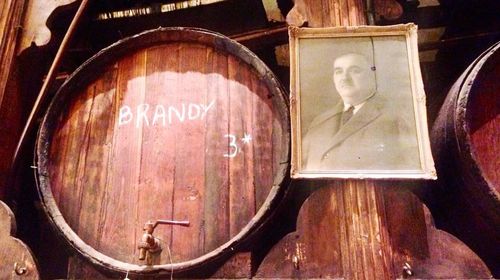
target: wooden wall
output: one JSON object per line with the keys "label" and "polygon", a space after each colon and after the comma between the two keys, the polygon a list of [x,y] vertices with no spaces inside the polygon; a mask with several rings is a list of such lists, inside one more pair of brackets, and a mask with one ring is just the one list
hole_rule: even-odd
{"label": "wooden wall", "polygon": [[[296,182],[291,187],[291,196],[284,202],[264,235],[224,264],[225,260],[199,274],[190,275],[200,277],[231,277],[297,278],[326,276],[364,279],[401,277],[405,275],[405,263],[409,264],[415,277],[458,277],[469,278],[488,277],[489,273],[477,256],[454,237],[436,229],[430,212],[414,194],[418,195],[431,205],[431,210],[439,225],[444,217],[440,212],[443,207],[433,193],[425,192],[425,186],[398,182]],[[62,6],[53,13],[54,7],[36,22],[45,24],[49,16],[53,34],[38,47],[29,47],[35,31],[22,20],[26,5],[24,1],[5,0],[0,3],[0,63],[0,186],[0,199],[10,199],[7,182],[12,153],[23,122],[57,46],[76,6]],[[421,26],[421,63],[428,96],[431,123],[436,115],[448,88],[467,64],[469,58],[492,39],[492,34],[481,37],[461,38],[482,30],[479,26],[471,31],[456,23],[460,18],[450,1],[420,1],[422,5],[414,9],[400,1],[376,0],[377,24],[387,24],[415,21]],[[42,278],[67,278],[68,269],[75,275],[89,273],[86,262],[65,249],[67,245],[54,236],[37,201],[34,184],[28,179],[23,190],[12,195],[24,197],[24,202],[16,201],[20,231],[19,235],[33,248],[40,263]],[[227,22],[206,16],[201,17],[216,30],[224,33],[224,25],[228,25],[228,34],[252,47],[286,85],[288,79],[286,22],[266,23],[260,5],[254,3],[252,13],[246,14],[241,10],[237,16],[243,18],[259,11],[252,24],[243,27],[236,22]],[[306,22],[311,26],[324,26],[365,23],[364,0],[297,0],[294,7],[287,17],[289,24],[301,25]],[[79,30],[81,36],[71,46],[62,69],[61,81],[84,60],[98,50],[98,46],[108,43],[105,38],[92,42],[99,25],[94,24],[92,29]],[[24,22],[27,31],[21,39],[23,52],[19,52],[20,65],[16,63],[19,27]],[[265,3],[264,8],[276,13],[276,6],[285,6],[281,0],[277,3]],[[131,24],[132,20],[111,22],[106,28],[111,30],[122,24]],[[449,50],[466,51],[467,46],[472,47],[466,59]],[[42,1],[30,1],[29,18],[37,15],[33,5]],[[31,174],[28,160],[21,175],[28,178]],[[70,4],[74,1],[55,1],[59,5]],[[267,19],[281,20],[278,16],[268,14]],[[72,267],[68,268],[68,256],[73,258]],[[446,17],[429,17],[450,13],[455,13]],[[468,22],[481,19],[481,15],[476,15]],[[179,12],[176,17],[186,17],[186,12]],[[115,39],[124,34],[112,34]],[[203,11],[217,11],[212,7]],[[146,26],[156,22],[142,22]],[[97,276],[104,277],[90,268]],[[458,29],[452,26],[453,19]]]}

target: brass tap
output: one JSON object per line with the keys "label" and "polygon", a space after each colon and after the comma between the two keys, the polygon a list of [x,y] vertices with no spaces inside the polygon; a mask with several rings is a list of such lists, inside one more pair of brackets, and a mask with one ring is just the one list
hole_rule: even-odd
{"label": "brass tap", "polygon": [[144,225],[143,230],[143,234],[140,241],[138,246],[139,252],[139,260],[146,260],[147,265],[151,265],[151,256],[155,254],[159,254],[162,250],[160,240],[152,235],[156,227],[160,224],[174,225],[189,226],[189,221],[182,221],[160,220],[155,221],[157,222],[147,221]]}
{"label": "brass tap", "polygon": [[154,223],[150,221],[149,221],[147,222],[146,222],[143,228],[144,233],[143,234],[140,241],[138,246],[139,250],[139,260],[145,260],[146,258],[146,254],[147,252],[152,253],[156,253],[161,251],[161,247],[160,242],[158,238],[156,238],[152,235],[155,228],[154,227]]}

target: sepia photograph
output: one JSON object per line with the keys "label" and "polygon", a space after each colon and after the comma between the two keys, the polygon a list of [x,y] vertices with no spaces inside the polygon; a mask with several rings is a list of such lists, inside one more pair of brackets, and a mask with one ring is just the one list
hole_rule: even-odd
{"label": "sepia photograph", "polygon": [[354,29],[340,28],[290,28],[291,68],[292,155],[292,177],[300,178],[435,178],[435,173],[431,155],[426,121],[425,98],[419,66],[416,39],[416,26],[411,24],[388,27],[362,27]]}

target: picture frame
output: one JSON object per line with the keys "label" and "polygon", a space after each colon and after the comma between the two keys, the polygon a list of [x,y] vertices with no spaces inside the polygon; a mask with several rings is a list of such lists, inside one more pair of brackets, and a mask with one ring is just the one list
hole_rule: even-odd
{"label": "picture frame", "polygon": [[291,178],[314,178],[433,179],[437,178],[431,153],[425,104],[426,100],[420,68],[417,44],[417,27],[414,23],[389,26],[370,26],[315,28],[289,27],[290,47],[290,98],[292,146]]}

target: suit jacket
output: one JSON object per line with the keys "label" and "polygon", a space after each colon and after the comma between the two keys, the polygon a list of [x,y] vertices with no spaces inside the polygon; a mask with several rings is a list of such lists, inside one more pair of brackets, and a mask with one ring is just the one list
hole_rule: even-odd
{"label": "suit jacket", "polygon": [[402,116],[402,112],[398,112],[389,106],[387,101],[377,93],[369,99],[365,103],[351,118],[345,125],[341,126],[341,119],[343,108],[342,101],[332,109],[320,115],[314,119],[302,143],[303,171],[352,170],[408,170],[420,168],[420,162],[416,134],[407,121]]}

